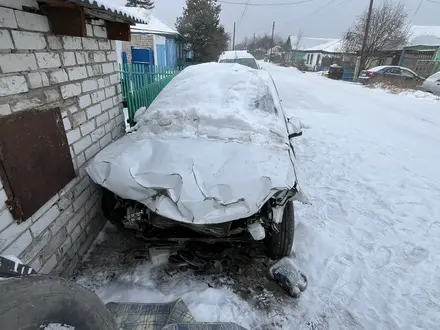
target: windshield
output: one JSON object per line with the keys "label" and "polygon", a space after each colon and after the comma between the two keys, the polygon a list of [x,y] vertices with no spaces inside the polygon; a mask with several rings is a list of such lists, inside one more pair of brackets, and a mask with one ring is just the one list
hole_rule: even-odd
{"label": "windshield", "polygon": [[[280,105],[270,76],[265,70],[255,70],[239,64],[206,63],[187,67],[169,83],[156,98],[150,106],[147,111],[136,113],[136,129],[157,135],[190,136],[208,136],[212,138],[223,138],[240,140],[245,142],[257,141],[274,141],[285,142],[286,134],[285,124]],[[193,87],[203,85],[203,89]]]}
{"label": "windshield", "polygon": [[219,63],[237,63],[254,69],[258,69],[258,66],[256,62],[253,58],[237,58],[233,59],[224,59],[219,61]]}

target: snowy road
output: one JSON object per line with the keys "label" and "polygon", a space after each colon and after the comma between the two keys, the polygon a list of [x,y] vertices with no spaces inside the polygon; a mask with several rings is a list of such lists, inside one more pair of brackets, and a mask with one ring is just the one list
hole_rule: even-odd
{"label": "snowy road", "polygon": [[128,301],[151,302],[167,301],[182,296],[197,319],[201,321],[234,321],[251,329],[266,322],[275,321],[284,329],[437,329],[440,322],[440,210],[440,102],[433,97],[418,98],[413,95],[395,95],[379,90],[371,90],[358,85],[330,80],[311,73],[303,74],[294,69],[277,67],[265,64],[266,69],[272,73],[285,108],[291,114],[299,117],[304,126],[304,136],[298,140],[297,151],[302,172],[302,183],[314,205],[309,206],[297,205],[296,243],[292,257],[309,277],[309,287],[297,303],[287,303],[281,299],[273,299],[278,304],[276,313],[257,310],[248,300],[228,289],[230,279],[218,287],[211,288],[203,281],[193,277],[162,279],[147,265],[118,273],[110,281],[98,268],[80,278],[80,282],[93,288],[104,301]]}
{"label": "snowy road", "polygon": [[329,80],[313,74],[302,74],[295,70],[269,66],[284,104],[291,114],[297,114],[306,127],[303,139],[299,142],[298,151],[305,184],[313,203],[311,207],[298,207],[298,220],[295,254],[299,265],[309,274],[310,284],[308,292],[302,298],[297,315],[306,315],[306,320],[314,317],[319,329],[436,329],[440,320],[440,220],[440,167],[438,162],[440,155],[440,102],[431,97],[419,99],[411,95],[395,95],[379,90],[372,90],[353,84]]}

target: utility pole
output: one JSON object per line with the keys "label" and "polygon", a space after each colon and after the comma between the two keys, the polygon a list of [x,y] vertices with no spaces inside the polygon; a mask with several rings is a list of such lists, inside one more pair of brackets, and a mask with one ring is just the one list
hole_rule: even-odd
{"label": "utility pole", "polygon": [[235,38],[236,28],[236,24],[234,21],[233,33],[233,37],[232,50],[235,50]]}
{"label": "utility pole", "polygon": [[272,31],[271,42],[271,46],[269,54],[269,62],[271,62],[272,53],[272,49],[274,46],[273,47],[274,41],[274,33],[275,25],[275,21],[273,21]]}
{"label": "utility pole", "polygon": [[367,43],[371,19],[373,7],[373,4],[374,0],[370,0],[370,2],[368,14],[365,29],[363,41],[360,58],[359,65],[358,73],[356,77],[356,79],[360,71],[364,69],[365,61],[365,51]]}

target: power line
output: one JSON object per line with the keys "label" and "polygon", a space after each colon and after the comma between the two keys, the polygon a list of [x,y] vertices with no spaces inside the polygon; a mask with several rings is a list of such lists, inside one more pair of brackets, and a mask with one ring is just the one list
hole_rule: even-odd
{"label": "power line", "polygon": [[421,0],[413,16],[414,17],[415,17],[422,5],[424,1],[425,0]]}
{"label": "power line", "polygon": [[438,4],[440,5],[440,2],[439,2],[432,0],[426,0],[426,1],[431,3]]}
{"label": "power line", "polygon": [[329,0],[326,4],[314,10],[308,14],[305,15],[297,18],[293,20],[289,20],[289,22],[284,23],[283,26],[289,23],[301,21],[314,15],[319,13],[322,10],[326,8],[328,9],[328,10],[319,14],[319,18],[331,12],[337,8],[344,4],[346,4],[354,0],[343,0],[342,2],[335,5],[330,8],[327,8],[328,7],[338,0]]}
{"label": "power line", "polygon": [[320,18],[321,17],[327,14],[332,12],[339,7],[345,4],[347,4],[353,1],[354,0],[345,0],[341,2],[342,3],[336,4],[336,5],[325,12],[320,14]]}
{"label": "power line", "polygon": [[250,0],[247,0],[247,2],[244,9],[238,22],[238,24],[239,26],[246,13],[248,7],[250,3]]}
{"label": "power line", "polygon": [[306,0],[294,2],[276,3],[257,3],[239,2],[235,2],[219,0],[216,2],[220,3],[232,5],[236,5],[255,6],[286,6],[300,4],[315,1],[313,0]]}

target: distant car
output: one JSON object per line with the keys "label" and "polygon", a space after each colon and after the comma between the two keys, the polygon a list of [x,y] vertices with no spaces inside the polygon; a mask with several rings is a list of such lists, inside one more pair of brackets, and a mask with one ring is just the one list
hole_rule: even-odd
{"label": "distant car", "polygon": [[236,63],[255,69],[260,69],[260,68],[254,56],[246,51],[224,51],[220,56],[218,62],[221,63]]}
{"label": "distant car", "polygon": [[423,84],[421,88],[423,90],[430,93],[440,96],[440,72],[437,72],[426,79]]}
{"label": "distant car", "polygon": [[394,81],[400,81],[404,80],[409,81],[413,81],[416,83],[420,83],[424,81],[424,78],[423,78],[410,69],[398,66],[379,66],[368,69],[361,71],[358,80],[360,82],[363,84],[368,84],[376,82],[383,80]]}

